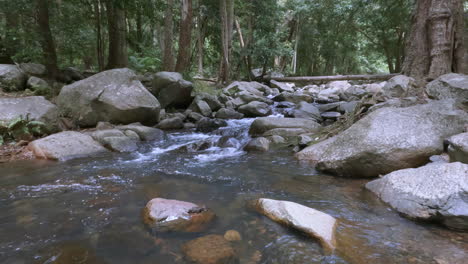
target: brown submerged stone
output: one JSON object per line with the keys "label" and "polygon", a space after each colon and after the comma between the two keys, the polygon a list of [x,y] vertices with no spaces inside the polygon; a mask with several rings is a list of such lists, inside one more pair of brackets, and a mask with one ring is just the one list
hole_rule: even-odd
{"label": "brown submerged stone", "polygon": [[235,251],[227,240],[223,236],[219,235],[208,235],[188,242],[184,245],[182,249],[187,260],[194,263],[201,264],[235,264],[239,262]]}

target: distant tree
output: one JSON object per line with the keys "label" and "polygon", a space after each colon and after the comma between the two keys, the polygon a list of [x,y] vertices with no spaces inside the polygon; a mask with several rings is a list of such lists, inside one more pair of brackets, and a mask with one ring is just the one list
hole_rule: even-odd
{"label": "distant tree", "polygon": [[190,66],[191,51],[192,25],[193,15],[192,0],[182,0],[181,11],[181,15],[179,35],[179,43],[178,47],[179,47],[178,53],[177,62],[175,69],[176,72],[185,72]]}
{"label": "distant tree", "polygon": [[173,39],[174,33],[173,16],[174,0],[167,0],[166,4],[166,8],[164,16],[164,24],[163,57],[163,71],[173,71],[175,62],[174,62]]}
{"label": "distant tree", "polygon": [[107,69],[119,68],[128,67],[128,57],[126,33],[126,25],[125,12],[123,4],[123,1],[115,0],[107,0],[106,3],[108,21],[109,43],[109,51],[108,58]]}
{"label": "distant tree", "polygon": [[42,46],[45,65],[46,66],[49,77],[54,78],[58,77],[59,71],[58,72],[57,59],[56,48],[52,33],[50,28],[49,15],[49,0],[37,0],[37,19],[38,27],[41,38],[41,46]]}
{"label": "distant tree", "polygon": [[444,74],[452,72],[463,72],[466,66],[465,57],[465,46],[464,39],[463,0],[417,0],[414,10],[410,35],[406,47],[406,56],[403,68],[404,74],[420,79],[426,78],[429,80],[434,79]]}

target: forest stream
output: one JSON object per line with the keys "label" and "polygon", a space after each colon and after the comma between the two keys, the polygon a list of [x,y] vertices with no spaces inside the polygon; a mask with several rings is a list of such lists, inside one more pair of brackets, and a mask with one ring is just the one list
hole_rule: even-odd
{"label": "forest stream", "polygon": [[[287,263],[417,263],[460,264],[468,259],[468,235],[428,223],[417,223],[402,217],[363,187],[368,180],[344,179],[321,174],[294,159],[288,150],[248,154],[241,149],[249,140],[248,129],[253,119],[228,121],[229,126],[207,134],[190,131],[168,133],[166,141],[147,143],[138,152],[127,154],[108,154],[95,158],[77,159],[65,162],[35,161],[22,161],[0,164],[0,230],[0,263],[7,263],[186,263],[181,252],[182,245],[188,241],[206,234],[223,234],[228,230],[237,230],[242,238],[233,244],[240,263],[282,264]],[[312,239],[276,223],[249,208],[248,201],[262,197],[292,201],[320,210],[338,219],[337,238],[338,247],[332,255],[325,254],[318,243]],[[141,212],[146,202],[155,197],[189,201],[206,206],[216,212],[217,218],[205,232],[189,234],[171,233],[153,233],[142,223]],[[238,147],[220,148],[213,143],[226,134],[237,139]],[[70,262],[54,262],[67,256]]]}

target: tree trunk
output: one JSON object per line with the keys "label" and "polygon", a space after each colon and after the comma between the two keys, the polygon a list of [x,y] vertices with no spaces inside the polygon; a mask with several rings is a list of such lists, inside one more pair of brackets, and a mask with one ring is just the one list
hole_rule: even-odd
{"label": "tree trunk", "polygon": [[104,70],[104,51],[102,35],[102,28],[101,23],[102,25],[102,20],[101,7],[100,0],[98,0],[94,2],[94,8],[96,21],[96,44],[97,58],[98,70],[100,71]]}
{"label": "tree trunk", "polygon": [[205,32],[204,25],[205,17],[202,11],[200,9],[198,14],[197,21],[197,45],[198,53],[198,74],[201,76],[205,75],[204,74],[204,54],[205,36]]}
{"label": "tree trunk", "polygon": [[167,6],[165,11],[164,24],[164,39],[163,62],[163,71],[174,71],[174,64],[173,43],[173,27],[174,29],[173,20],[173,16],[172,11],[173,13],[174,0],[167,0]]}
{"label": "tree trunk", "polygon": [[192,0],[182,0],[181,11],[181,17],[179,35],[179,47],[176,67],[175,70],[177,72],[186,72],[190,65],[191,51],[191,41],[192,23],[193,11],[192,4]]}
{"label": "tree trunk", "polygon": [[37,20],[39,28],[39,32],[41,37],[41,45],[43,50],[43,54],[46,68],[48,73],[48,76],[53,79],[57,77],[59,72],[58,70],[56,49],[49,22],[49,0],[38,0],[37,13]]}
{"label": "tree trunk", "polygon": [[143,31],[142,12],[142,7],[141,3],[136,3],[137,6],[135,7],[137,8],[136,15],[136,40],[137,38],[136,49],[139,54],[140,53],[142,52],[143,40]]}
{"label": "tree trunk", "polygon": [[229,80],[230,68],[231,67],[230,60],[230,52],[232,44],[232,34],[234,18],[234,7],[233,0],[220,0],[221,29],[222,54],[222,58],[220,72],[220,76],[219,80],[225,83]]}
{"label": "tree trunk", "polygon": [[464,72],[466,66],[464,61],[465,49],[463,39],[463,31],[464,27],[463,16],[463,5],[462,0],[417,0],[412,20],[412,26],[406,47],[406,54],[403,69],[403,73],[417,79],[425,79],[432,80],[444,74],[452,72]]}
{"label": "tree trunk", "polygon": [[128,65],[127,40],[126,39],[126,24],[125,13],[121,3],[115,0],[107,0],[108,29],[109,33],[109,49],[107,69],[122,68],[127,67]]}

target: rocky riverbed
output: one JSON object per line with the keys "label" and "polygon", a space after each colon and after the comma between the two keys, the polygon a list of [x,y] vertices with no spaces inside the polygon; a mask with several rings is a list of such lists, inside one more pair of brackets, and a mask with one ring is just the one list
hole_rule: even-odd
{"label": "rocky riverbed", "polygon": [[[468,239],[466,235],[468,216],[468,175],[466,134],[468,122],[467,104],[468,76],[453,74],[445,75],[423,87],[417,87],[416,82],[405,76],[397,76],[384,83],[353,83],[341,81],[318,85],[299,86],[273,81],[267,85],[256,82],[235,82],[212,93],[199,92],[178,73],[164,72],[140,76],[128,69],[118,69],[100,73],[64,86],[50,101],[40,96],[0,97],[0,131],[7,147],[34,159],[0,164],[0,194],[3,236],[0,240],[0,260],[5,263],[93,263],[326,263],[463,263],[468,257]],[[58,85],[38,80],[40,67],[36,65],[0,65],[0,83],[4,91],[18,91],[34,85]],[[428,97],[417,96],[424,90]]]}

